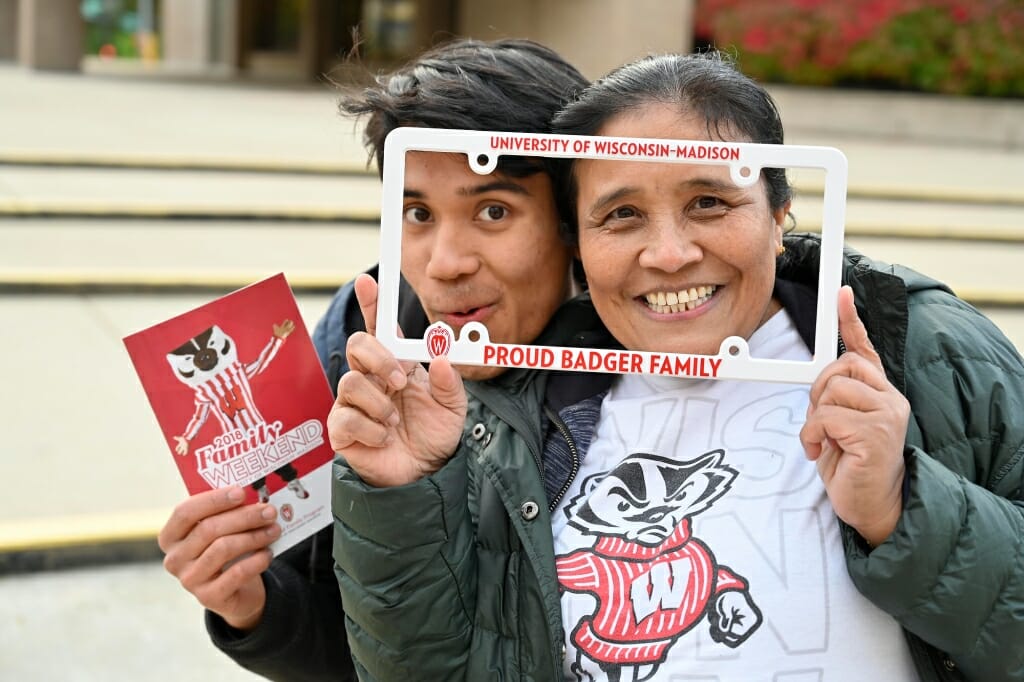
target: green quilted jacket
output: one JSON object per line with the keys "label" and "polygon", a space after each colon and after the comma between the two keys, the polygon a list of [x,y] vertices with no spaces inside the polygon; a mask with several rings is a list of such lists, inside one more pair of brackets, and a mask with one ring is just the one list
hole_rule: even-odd
{"label": "green quilted jacket", "polygon": [[[903,625],[921,680],[1024,681],[1024,363],[1010,342],[985,318],[932,279],[846,251],[843,281],[853,287],[858,308],[892,383],[908,397],[912,410],[905,452],[907,471],[903,516],[887,542],[870,551],[852,528],[842,528],[848,570],[858,590]],[[348,636],[357,671],[363,680],[515,680],[550,681],[562,678],[563,636],[549,512],[542,471],[545,398],[550,405],[559,374],[511,371],[491,382],[469,385],[472,398],[462,443],[450,462],[433,476],[401,488],[373,489],[362,483],[343,461],[336,462],[333,488],[335,569],[343,599]],[[787,236],[787,253],[778,278],[801,285],[808,297],[782,301],[804,335],[813,317],[819,241],[812,235]],[[596,345],[603,337],[585,300],[564,305],[541,342],[560,345]]]}

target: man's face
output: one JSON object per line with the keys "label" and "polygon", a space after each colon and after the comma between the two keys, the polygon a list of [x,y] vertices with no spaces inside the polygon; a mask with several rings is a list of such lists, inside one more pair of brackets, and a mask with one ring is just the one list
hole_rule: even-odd
{"label": "man's face", "polygon": [[[532,343],[567,295],[570,252],[558,235],[558,218],[550,179],[543,171],[524,178],[513,178],[497,173],[479,176],[468,167],[465,155],[410,151],[406,157],[402,243],[402,273],[418,296],[430,322],[443,321],[458,333],[467,322],[475,321],[486,325],[492,343]],[[504,368],[459,366],[463,378],[478,380],[497,376]]]}

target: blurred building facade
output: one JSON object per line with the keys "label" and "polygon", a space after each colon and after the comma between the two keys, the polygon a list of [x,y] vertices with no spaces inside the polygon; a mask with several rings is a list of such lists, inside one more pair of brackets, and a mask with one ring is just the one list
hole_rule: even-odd
{"label": "blurred building facade", "polygon": [[[86,49],[86,37],[97,17],[133,17],[119,29],[131,31],[135,58],[159,71],[197,75],[253,76],[297,81],[312,80],[343,65],[357,42],[362,63],[383,67],[400,63],[433,44],[455,36],[489,39],[516,37],[533,38],[559,51],[592,78],[623,62],[651,52],[688,51],[693,43],[693,0],[479,0],[0,0],[0,60],[14,61],[29,68],[52,70],[81,70]],[[114,40],[89,59],[113,61],[120,54]]]}

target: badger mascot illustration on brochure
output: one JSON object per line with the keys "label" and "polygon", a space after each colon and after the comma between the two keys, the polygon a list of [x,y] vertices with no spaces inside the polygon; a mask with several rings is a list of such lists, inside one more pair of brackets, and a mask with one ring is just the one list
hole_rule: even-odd
{"label": "badger mascot illustration on brochure", "polygon": [[[264,419],[256,405],[250,383],[267,368],[295,326],[293,321],[287,319],[272,326],[272,338],[254,361],[247,363],[240,362],[236,342],[215,324],[165,355],[177,379],[193,390],[195,407],[192,417],[181,434],[174,437],[174,451],[183,457],[189,453],[190,445],[212,414],[220,425],[221,437],[271,439],[277,435]],[[274,471],[297,497],[304,500],[308,495],[292,464],[285,464]],[[252,483],[262,503],[270,499],[264,476]]]}

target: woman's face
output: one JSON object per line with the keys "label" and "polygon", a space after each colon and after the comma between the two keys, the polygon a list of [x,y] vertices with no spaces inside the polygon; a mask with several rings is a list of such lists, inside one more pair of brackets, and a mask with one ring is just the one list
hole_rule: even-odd
{"label": "woman's face", "polygon": [[[597,160],[580,160],[576,165],[579,248],[594,305],[609,330],[627,349],[717,355],[723,338],[735,335],[747,338],[780,307],[772,298],[777,248],[782,243],[782,226],[789,205],[772,212],[763,179],[744,189],[732,184],[728,166]],[[704,121],[680,113],[677,107],[653,103],[610,119],[597,133],[602,136],[710,140]]]}

